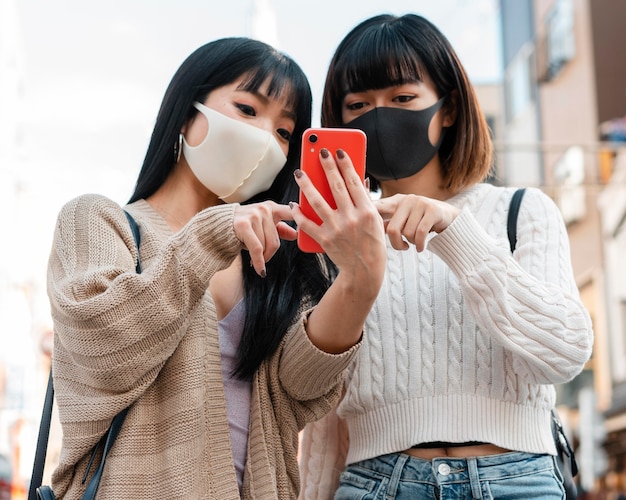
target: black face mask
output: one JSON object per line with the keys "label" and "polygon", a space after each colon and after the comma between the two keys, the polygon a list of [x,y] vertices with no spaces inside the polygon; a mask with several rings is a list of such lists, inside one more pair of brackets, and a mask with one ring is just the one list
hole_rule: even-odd
{"label": "black face mask", "polygon": [[443,140],[445,127],[436,145],[432,145],[428,137],[428,129],[433,117],[443,104],[443,96],[439,101],[430,107],[422,110],[410,110],[387,107],[378,107],[360,116],[343,126],[347,128],[355,128],[363,130],[367,137],[367,151],[366,166],[367,174],[380,181],[401,179],[412,176],[422,170],[436,154]]}

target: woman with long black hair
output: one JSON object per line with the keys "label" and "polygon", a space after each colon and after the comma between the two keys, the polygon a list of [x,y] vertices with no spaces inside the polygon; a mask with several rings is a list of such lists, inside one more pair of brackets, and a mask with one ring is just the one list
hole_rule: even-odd
{"label": "woman with long black hair", "polygon": [[[301,135],[311,120],[311,91],[303,72],[292,60],[264,43],[244,38],[226,38],[202,46],[187,58],[173,77],[163,100],[136,187],[125,210],[137,221],[142,239],[138,254],[123,207],[101,195],[83,195],[67,203],[59,213],[49,265],[48,286],[54,324],[53,375],[63,435],[60,463],[53,474],[52,485],[57,498],[78,499],[85,490],[90,456],[115,415],[129,406],[121,431],[107,459],[97,498],[278,499],[296,498],[300,486],[296,458],[299,429],[325,414],[339,395],[344,372],[360,345],[363,323],[383,280],[385,252],[383,224],[365,188],[354,172],[348,157],[333,154],[320,158],[342,209],[327,210],[306,175],[297,170]],[[324,239],[326,259],[298,251],[292,219],[306,223],[296,204],[298,186],[320,207],[323,224],[307,232]],[[139,257],[143,272],[134,272]]]}

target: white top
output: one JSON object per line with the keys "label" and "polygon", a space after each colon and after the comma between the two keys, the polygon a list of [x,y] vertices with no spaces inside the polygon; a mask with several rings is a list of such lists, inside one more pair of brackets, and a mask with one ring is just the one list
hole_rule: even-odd
{"label": "white top", "polygon": [[[593,335],[589,314],[581,303],[573,275],[567,232],[559,211],[551,199],[538,189],[528,188],[519,212],[517,248],[512,256],[507,237],[507,214],[514,189],[479,183],[448,201],[463,211],[447,229],[429,240],[426,251],[396,251],[389,245],[385,281],[366,323],[364,342],[352,368],[338,412],[349,428],[348,463],[404,450],[418,443],[437,441],[455,442],[480,441],[519,451],[555,454],[550,424],[550,412],[556,400],[553,384],[569,381],[581,371],[592,351]],[[315,489],[311,484],[333,484],[322,472],[335,473],[343,467],[336,455],[348,444],[330,428],[334,415],[308,426],[303,437],[301,468],[305,491]]]}
{"label": "white top", "polygon": [[230,438],[236,472],[240,491],[242,486],[247,452],[248,433],[250,418],[250,406],[252,386],[251,382],[235,377],[232,373],[236,365],[238,347],[242,336],[245,313],[245,302],[241,299],[223,319],[218,322],[222,368],[222,375],[224,382],[224,390],[228,420],[230,431]]}

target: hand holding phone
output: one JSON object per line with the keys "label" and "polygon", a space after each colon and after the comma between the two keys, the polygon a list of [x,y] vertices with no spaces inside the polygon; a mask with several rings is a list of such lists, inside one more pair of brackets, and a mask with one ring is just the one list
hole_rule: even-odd
{"label": "hand holding phone", "polygon": [[[365,176],[366,134],[359,129],[339,128],[310,128],[305,131],[302,138],[301,170],[307,174],[313,184],[331,208],[336,209],[336,204],[324,170],[319,157],[321,149],[326,148],[333,156],[338,149],[342,149],[350,158],[355,169],[362,182]],[[314,238],[302,230],[298,228],[298,246],[302,251],[312,253],[323,253],[324,251]],[[301,212],[319,225],[322,221],[301,191],[299,201]]]}

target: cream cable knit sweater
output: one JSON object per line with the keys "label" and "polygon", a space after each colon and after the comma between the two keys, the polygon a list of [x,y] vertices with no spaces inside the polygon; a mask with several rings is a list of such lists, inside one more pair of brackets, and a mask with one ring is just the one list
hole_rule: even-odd
{"label": "cream cable knit sweater", "polygon": [[[367,321],[365,341],[356,359],[337,413],[343,420],[332,414],[304,430],[301,450],[302,498],[332,498],[340,470],[348,463],[407,449],[418,443],[433,441],[482,441],[518,451],[555,454],[550,424],[550,411],[556,399],[553,384],[569,381],[580,372],[591,354],[593,335],[590,318],[580,300],[572,272],[567,233],[560,214],[552,200],[537,189],[528,189],[522,203],[518,221],[518,241],[514,257],[510,252],[507,236],[507,213],[514,189],[479,184],[450,199],[450,203],[464,210],[445,231],[431,238],[426,251],[396,251],[389,246],[386,280]],[[348,425],[349,449],[347,436],[340,430]]]}
{"label": "cream cable knit sweater", "polygon": [[[239,499],[239,494],[231,451],[222,380],[216,312],[207,288],[211,275],[230,264],[241,248],[232,228],[234,205],[224,205],[202,211],[181,231],[173,236],[164,220],[143,200],[128,206],[140,227],[143,274],[135,274],[136,250],[130,228],[120,206],[101,196],[87,195],[70,201],[59,214],[49,263],[48,288],[55,331],[53,365],[54,382],[63,434],[60,462],[53,475],[52,485],[58,499],[79,499],[86,485],[80,484],[92,449],[121,408],[132,405],[119,435],[107,459],[97,499]],[[315,348],[304,331],[309,304],[303,303],[299,318],[288,333],[276,354],[263,364],[253,381],[248,451],[242,498],[285,500],[297,496],[299,481],[296,451],[299,429],[329,411],[339,395],[343,374],[358,348],[339,355],[329,355]]]}

